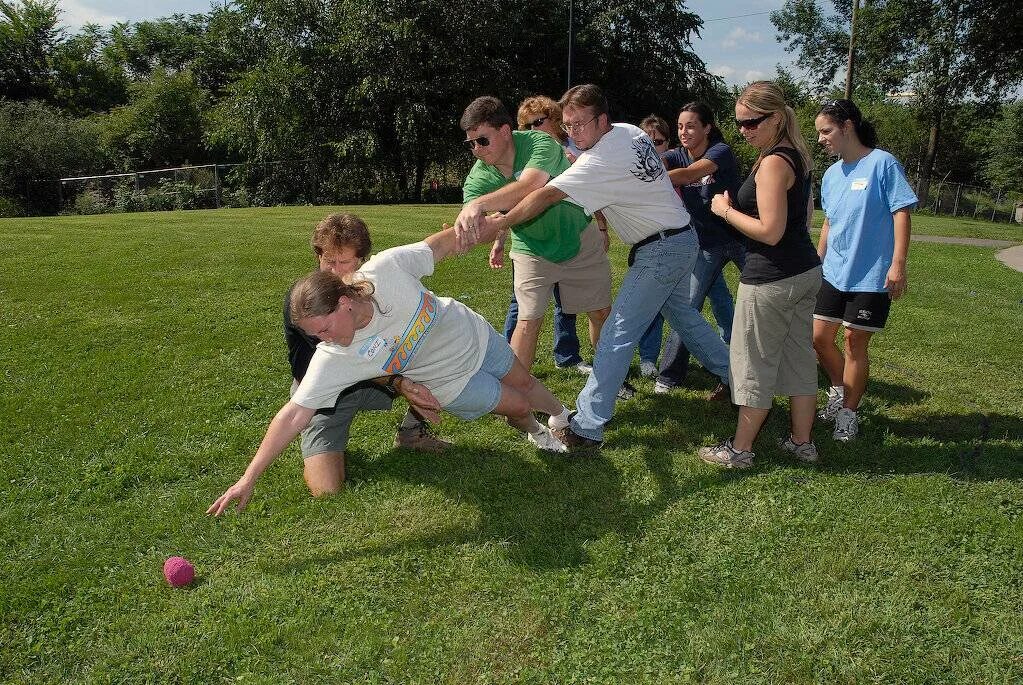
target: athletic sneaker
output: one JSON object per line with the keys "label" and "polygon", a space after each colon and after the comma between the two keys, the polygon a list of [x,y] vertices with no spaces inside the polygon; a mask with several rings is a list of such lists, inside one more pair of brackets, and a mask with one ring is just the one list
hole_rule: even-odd
{"label": "athletic sneaker", "polygon": [[713,390],[709,392],[706,398],[709,401],[731,401],[730,387],[726,383],[719,382]]}
{"label": "athletic sneaker", "polygon": [[420,423],[409,428],[403,428],[399,427],[395,435],[394,444],[395,448],[405,448],[434,453],[441,453],[453,444],[434,436],[426,423]]}
{"label": "athletic sneaker", "polygon": [[845,443],[849,442],[855,439],[858,433],[858,418],[857,414],[854,410],[846,408],[841,408],[838,412],[835,418],[835,426],[833,434],[834,440]]}
{"label": "athletic sneaker", "polygon": [[657,380],[654,385],[653,392],[656,394],[668,394],[673,390],[674,386],[665,383],[659,380]]}
{"label": "athletic sneaker", "polygon": [[700,448],[698,452],[699,457],[706,463],[722,466],[729,469],[743,469],[752,467],[755,454],[751,451],[736,450],[732,445],[731,438],[717,445]]}
{"label": "athletic sneaker", "polygon": [[656,363],[649,361],[641,361],[640,366],[640,371],[642,376],[652,378],[658,374],[658,369]]}
{"label": "athletic sneaker", "polygon": [[637,392],[636,388],[627,382],[624,382],[617,393],[617,398],[621,400],[628,400],[635,396]]}
{"label": "athletic sneaker", "polygon": [[794,442],[791,435],[784,440],[779,440],[780,448],[795,455],[799,460],[810,463],[815,463],[819,461],[819,455],[816,447],[812,440],[801,444]]}
{"label": "athletic sneaker", "polygon": [[574,364],[558,365],[558,368],[575,370],[584,375],[589,375],[592,371],[592,366],[584,361],[579,362]]}
{"label": "athletic sneaker", "polygon": [[818,413],[818,418],[823,421],[832,421],[843,407],[844,399],[844,386],[831,386],[828,391],[826,404]]}
{"label": "athletic sneaker", "polygon": [[527,433],[527,438],[529,442],[535,445],[538,449],[551,452],[564,453],[568,452],[566,445],[553,435],[551,431],[546,427],[541,425],[539,431],[535,433]]}
{"label": "athletic sneaker", "polygon": [[571,453],[575,454],[584,453],[594,453],[600,449],[602,445],[601,441],[594,440],[580,435],[573,431],[570,425],[561,430],[554,431],[556,438],[563,442]]}

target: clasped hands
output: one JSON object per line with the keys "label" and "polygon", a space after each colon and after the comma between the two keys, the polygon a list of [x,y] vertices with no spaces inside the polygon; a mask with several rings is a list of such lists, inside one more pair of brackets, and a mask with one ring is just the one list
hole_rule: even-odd
{"label": "clasped hands", "polygon": [[[469,202],[463,207],[455,221],[454,227],[456,243],[454,251],[458,254],[464,254],[478,244],[492,242],[508,229],[507,221],[500,213],[489,216],[485,215],[482,206],[474,202]],[[449,227],[445,223],[445,228]]]}

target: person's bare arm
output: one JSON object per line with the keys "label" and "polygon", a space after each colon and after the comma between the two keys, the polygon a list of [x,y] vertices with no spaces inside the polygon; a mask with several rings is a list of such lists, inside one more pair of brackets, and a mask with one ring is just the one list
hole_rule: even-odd
{"label": "person's bare arm", "polygon": [[462,208],[454,224],[460,252],[465,252],[470,246],[482,241],[477,230],[485,214],[497,211],[506,211],[513,207],[530,193],[544,186],[550,178],[550,174],[538,168],[531,167],[523,170],[518,179],[507,184],[498,189],[467,202]]}
{"label": "person's bare arm", "polygon": [[237,499],[239,512],[244,510],[252,494],[256,480],[282,452],[285,448],[309,423],[316,410],[289,401],[275,416],[271,422],[260,446],[240,479],[219,497],[208,509],[206,513],[219,516]]}
{"label": "person's bare arm", "polygon": [[827,241],[830,228],[829,221],[826,216],[822,225],[821,232],[817,247],[817,251],[820,259],[824,260],[827,250]]}
{"label": "person's bare arm", "polygon": [[668,171],[669,178],[674,186],[679,186],[687,184],[702,178],[717,171],[718,165],[714,162],[708,159],[701,159],[686,167],[677,168]]}
{"label": "person's bare arm", "polygon": [[762,160],[756,174],[757,204],[760,219],[749,216],[732,207],[730,198],[727,192],[712,197],[711,211],[750,238],[769,245],[776,245],[784,234],[787,216],[787,191],[795,180],[794,173],[786,161],[776,155],[770,155]]}
{"label": "person's bare arm", "polygon": [[487,218],[488,230],[496,232],[506,230],[511,227],[528,221],[534,218],[551,206],[568,197],[566,193],[553,185],[547,185],[532,192],[505,214],[500,216],[492,216]]}
{"label": "person's bare arm", "polygon": [[910,212],[908,208],[903,208],[893,213],[894,225],[894,235],[895,241],[892,264],[886,276],[885,286],[893,300],[897,299],[905,293],[908,288],[906,268],[911,231],[911,225]]}

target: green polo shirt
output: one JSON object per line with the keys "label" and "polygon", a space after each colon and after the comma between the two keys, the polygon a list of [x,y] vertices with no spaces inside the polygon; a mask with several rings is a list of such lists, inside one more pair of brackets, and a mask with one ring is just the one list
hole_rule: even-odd
{"label": "green polo shirt", "polygon": [[[531,220],[513,227],[511,233],[512,238],[511,251],[540,257],[557,264],[578,255],[580,247],[580,234],[589,224],[590,219],[578,205],[562,200]],[[560,144],[546,133],[539,131],[512,131],[515,150],[512,178],[507,178],[495,167],[477,160],[467,176],[463,186],[463,204],[500,188],[517,179],[526,168],[537,168],[555,177],[568,168],[570,164]]]}

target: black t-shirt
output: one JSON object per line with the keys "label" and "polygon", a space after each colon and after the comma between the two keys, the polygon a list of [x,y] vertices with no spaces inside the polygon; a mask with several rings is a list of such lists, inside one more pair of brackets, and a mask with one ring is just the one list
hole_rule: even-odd
{"label": "black t-shirt", "polygon": [[704,177],[688,183],[679,188],[684,203],[691,216],[691,225],[696,228],[701,248],[706,249],[743,241],[740,234],[723,220],[710,211],[711,200],[714,195],[727,191],[731,197],[735,197],[739,186],[739,173],[736,159],[730,147],[724,141],[718,141],[709,146],[702,156],[694,161],[683,147],[666,151],[663,156],[666,169],[686,168],[700,159],[706,159],[713,162],[718,168],[715,172]]}
{"label": "black t-shirt", "polygon": [[[787,192],[787,215],[785,228],[781,240],[774,246],[750,238],[747,242],[747,253],[746,262],[741,274],[740,282],[751,285],[769,283],[803,273],[821,264],[807,228],[807,209],[811,187],[810,176],[803,168],[802,158],[795,149],[788,147],[776,147],[763,156],[777,155],[786,161],[793,169],[796,179],[792,186]],[[755,170],[741,186],[736,197],[736,208],[746,214],[759,219],[756,195]]]}

